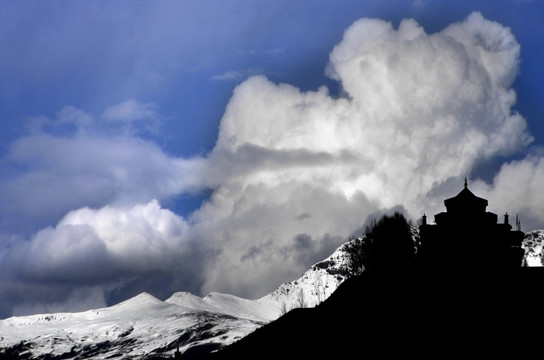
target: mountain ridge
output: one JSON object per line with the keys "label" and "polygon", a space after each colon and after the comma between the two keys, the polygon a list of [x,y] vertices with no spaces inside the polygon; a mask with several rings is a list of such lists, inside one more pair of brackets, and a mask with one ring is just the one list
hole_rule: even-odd
{"label": "mountain ridge", "polygon": [[186,292],[176,292],[163,301],[146,292],[109,307],[74,313],[41,314],[11,317],[0,321],[0,358],[37,359],[69,359],[95,357],[121,357],[129,359],[138,359],[173,355],[177,347],[183,352],[215,350],[240,339],[263,325],[272,321],[294,308],[301,307],[313,307],[329,297],[346,278],[349,271],[347,251],[362,242],[360,238],[342,244],[327,258],[314,264],[298,279],[282,284],[275,290],[259,299],[251,300],[228,294],[213,292],[203,297]]}
{"label": "mountain ridge", "polygon": [[[213,292],[203,297],[186,292],[175,292],[164,302],[145,292],[112,306],[75,313],[40,314],[9,318],[0,321],[0,358],[41,359],[66,359],[122,356],[127,359],[148,359],[174,355],[177,348],[186,355],[220,349],[241,339],[263,326],[272,322],[296,308],[304,307],[313,308],[330,298],[350,275],[350,252],[362,247],[364,236],[343,243],[328,257],[314,264],[298,279],[282,284],[275,290],[259,299],[249,300],[232,295]],[[525,266],[542,266],[543,258],[544,230],[536,230],[527,233],[523,242]],[[413,240],[417,246],[417,231],[413,231]],[[297,316],[298,310],[287,318]]]}
{"label": "mountain ridge", "polygon": [[352,357],[356,355],[384,358],[413,356],[421,358],[435,358],[441,354],[466,357],[468,353],[477,356],[498,355],[519,358],[534,338],[530,330],[535,319],[523,312],[528,304],[544,300],[542,290],[532,294],[521,291],[535,280],[543,281],[544,273],[540,267],[536,273],[523,268],[518,272],[506,276],[502,273],[484,277],[490,282],[482,286],[479,276],[469,273],[445,278],[438,274],[421,274],[417,269],[391,272],[366,271],[345,281],[332,296],[315,308],[296,309],[275,321],[265,325],[242,339],[218,351],[198,356],[198,360],[251,359],[265,355],[269,358],[280,357],[322,359]]}

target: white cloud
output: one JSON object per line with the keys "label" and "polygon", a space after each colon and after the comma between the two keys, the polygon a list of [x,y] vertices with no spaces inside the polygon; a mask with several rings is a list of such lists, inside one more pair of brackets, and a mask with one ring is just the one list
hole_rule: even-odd
{"label": "white cloud", "polygon": [[[304,252],[315,255],[326,246],[326,239],[340,239],[364,222],[366,216],[378,209],[403,205],[413,217],[440,209],[443,198],[451,195],[451,179],[459,179],[455,192],[461,188],[463,177],[469,175],[474,164],[501,155],[513,154],[530,143],[524,118],[511,110],[516,98],[511,86],[518,68],[519,46],[509,29],[484,19],[479,13],[474,13],[461,23],[454,24],[439,33],[427,34],[414,20],[403,20],[397,30],[388,22],[372,19],[359,20],[346,30],[343,40],[332,50],[327,73],[341,83],[345,95],[339,98],[332,97],[325,88],[306,92],[287,84],[275,84],[262,76],[252,77],[236,88],[222,119],[217,144],[209,158],[211,165],[225,170],[217,175],[218,185],[210,201],[194,214],[195,230],[201,223],[213,231],[209,236],[224,252],[210,270],[205,288],[256,295],[263,293],[268,285],[258,285],[277,282],[304,268],[299,267],[301,252],[291,244],[302,233],[313,242]],[[238,169],[243,169],[242,176],[236,176]]]}
{"label": "white cloud", "polygon": [[329,187],[343,190],[348,196],[358,189],[387,207],[402,203],[416,215],[423,205],[418,202],[435,184],[448,178],[466,176],[475,162],[501,154],[511,154],[530,141],[524,118],[510,110],[516,98],[510,86],[517,68],[519,47],[510,32],[475,13],[462,23],[453,25],[441,33],[429,35],[413,20],[404,20],[397,31],[386,21],[367,19],[359,20],[346,31],[343,40],[332,52],[328,72],[341,82],[346,98],[332,98],[324,87],[314,92],[305,92],[286,84],[275,85],[263,77],[254,77],[241,84],[235,91],[222,120],[217,146],[213,152],[236,152],[240,147],[250,145],[276,151],[303,150],[307,152],[333,155],[349,153],[359,161],[341,162],[292,172],[270,170],[255,172],[246,178],[245,182],[270,180],[271,185],[278,180],[320,180]]}
{"label": "white cloud", "polygon": [[181,258],[188,226],[184,220],[170,211],[161,208],[157,201],[153,200],[146,204],[129,207],[117,207],[107,206],[99,209],[83,208],[69,212],[54,228],[50,227],[40,230],[19,252],[20,258],[17,263],[25,277],[50,281],[110,281],[120,276],[137,275],[155,271],[169,272],[176,267],[176,262]]}
{"label": "white cloud", "polygon": [[5,279],[0,282],[5,298],[15,298],[14,311],[20,314],[36,311],[82,310],[83,306],[98,307],[106,305],[107,293],[117,294],[124,291],[130,296],[146,290],[165,296],[183,287],[195,292],[199,289],[202,279],[204,260],[213,261],[214,249],[208,250],[188,237],[188,224],[183,218],[160,206],[158,202],[154,200],[144,204],[129,206],[107,206],[99,209],[83,208],[69,212],[56,226],[42,229],[27,241],[14,243],[1,264]]}
{"label": "white cloud", "polygon": [[236,71],[232,70],[216,75],[212,76],[212,80],[223,81],[238,81],[246,79],[250,76],[262,73],[264,69],[250,68],[238,70]]}
{"label": "white cloud", "polygon": [[[237,86],[222,118],[216,147],[206,158],[180,159],[169,156],[153,144],[133,137],[74,136],[62,137],[43,134],[22,138],[11,146],[8,160],[28,170],[4,184],[1,204],[15,204],[15,209],[3,207],[2,213],[29,214],[35,206],[43,217],[43,211],[77,209],[64,216],[55,227],[42,229],[29,241],[26,256],[38,260],[27,263],[26,275],[31,278],[45,271],[52,281],[72,276],[71,282],[89,275],[97,280],[115,272],[140,276],[180,265],[174,259],[183,259],[184,268],[174,276],[206,291],[223,291],[245,296],[258,296],[299,275],[307,266],[327,255],[376,211],[402,205],[412,217],[441,210],[442,200],[461,188],[462,178],[469,175],[474,165],[496,157],[512,154],[531,143],[523,117],[512,110],[516,98],[511,86],[518,69],[519,47],[510,30],[475,13],[462,22],[450,26],[439,33],[428,34],[413,20],[403,20],[396,30],[389,22],[362,18],[347,29],[341,42],[331,52],[327,73],[342,85],[343,96],[333,98],[325,87],[305,92],[291,85],[273,83],[263,76],[253,76]],[[516,203],[536,219],[543,211],[537,195],[544,169],[539,156],[503,166],[492,185],[477,183],[473,186],[489,196],[490,202],[509,209]],[[210,198],[186,220],[152,202],[204,187],[214,190]],[[104,117],[133,120],[156,110],[130,101],[104,111]],[[83,254],[91,254],[101,270],[93,274]],[[526,190],[511,190],[516,182],[527,184]],[[27,204],[16,203],[16,198],[33,199]],[[43,260],[38,254],[50,254]],[[90,204],[98,210],[83,207]]]}
{"label": "white cloud", "polygon": [[143,104],[133,99],[131,99],[110,107],[106,108],[102,115],[107,120],[130,122],[142,120],[154,120],[158,119],[158,115],[156,111],[156,104],[148,103]]}
{"label": "white cloud", "polygon": [[544,158],[540,155],[530,155],[523,159],[504,164],[493,180],[492,184],[486,184],[481,181],[475,184],[475,188],[479,191],[481,195],[487,198],[495,210],[503,213],[508,212],[513,216],[519,214],[522,225],[522,230],[528,231],[536,229],[542,229],[544,225],[544,195],[542,191],[544,184]]}
{"label": "white cloud", "polygon": [[82,128],[87,127],[93,124],[93,116],[73,106],[69,105],[63,108],[58,114],[56,121],[56,125],[60,125],[71,124],[75,125],[77,128]]}
{"label": "white cloud", "polygon": [[82,110],[71,105],[64,106],[57,114],[55,118],[51,119],[45,116],[39,116],[29,117],[26,121],[25,127],[28,132],[33,135],[45,133],[49,130],[57,130],[62,129],[69,132],[83,134],[95,124],[94,117],[90,114]]}
{"label": "white cloud", "polygon": [[56,221],[70,210],[86,206],[101,207],[110,203],[132,204],[146,202],[156,198],[161,199],[190,190],[198,185],[200,159],[185,160],[170,157],[154,144],[135,137],[114,137],[79,135],[66,137],[42,133],[21,138],[12,144],[8,154],[4,160],[14,166],[7,169],[0,188],[0,212],[3,218],[3,228],[23,228],[36,231],[32,226],[43,226]]}
{"label": "white cloud", "polygon": [[155,287],[163,287],[166,295],[178,289],[177,281],[184,279],[185,285],[190,284],[192,278],[199,279],[202,265],[191,258],[203,259],[196,245],[187,238],[188,226],[184,219],[168,210],[161,208],[158,202],[154,200],[148,203],[129,207],[107,206],[99,209],[83,208],[69,212],[55,227],[47,227],[36,233],[30,240],[14,244],[9,257],[4,258],[2,266],[6,279],[11,278],[13,283],[1,283],[7,296],[14,296],[13,292],[25,291],[26,296],[16,294],[19,298],[13,310],[15,314],[26,314],[35,312],[74,311],[106,306],[106,292],[122,288],[139,276],[145,279],[151,276],[159,279]]}

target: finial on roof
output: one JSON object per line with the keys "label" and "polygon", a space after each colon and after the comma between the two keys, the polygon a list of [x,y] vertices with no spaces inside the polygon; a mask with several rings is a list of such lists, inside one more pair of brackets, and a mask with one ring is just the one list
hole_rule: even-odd
{"label": "finial on roof", "polygon": [[465,177],[464,186],[466,189],[468,186],[467,177]]}

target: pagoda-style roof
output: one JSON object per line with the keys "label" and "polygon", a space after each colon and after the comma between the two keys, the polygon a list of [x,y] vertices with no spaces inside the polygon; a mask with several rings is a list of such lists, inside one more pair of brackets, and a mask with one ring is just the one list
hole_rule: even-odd
{"label": "pagoda-style roof", "polygon": [[468,188],[467,182],[465,178],[465,183],[464,188],[459,194],[454,197],[445,200],[444,203],[448,212],[456,212],[456,210],[461,210],[461,209],[465,211],[470,209],[474,211],[484,212],[488,204],[488,201],[473,194]]}

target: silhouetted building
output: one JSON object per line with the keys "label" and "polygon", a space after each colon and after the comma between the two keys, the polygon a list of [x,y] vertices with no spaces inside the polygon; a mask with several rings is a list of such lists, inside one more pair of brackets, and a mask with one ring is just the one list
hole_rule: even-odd
{"label": "silhouetted building", "polygon": [[435,224],[428,224],[425,214],[419,229],[420,233],[420,247],[418,257],[422,266],[453,271],[472,271],[476,269],[506,269],[521,268],[524,250],[520,247],[525,234],[519,230],[519,223],[516,230],[512,232],[512,227],[509,223],[509,216],[505,213],[503,223],[497,223],[498,219],[496,214],[486,211],[488,201],[473,194],[469,189],[465,178],[464,188],[457,196],[444,200],[446,211],[435,215]]}

